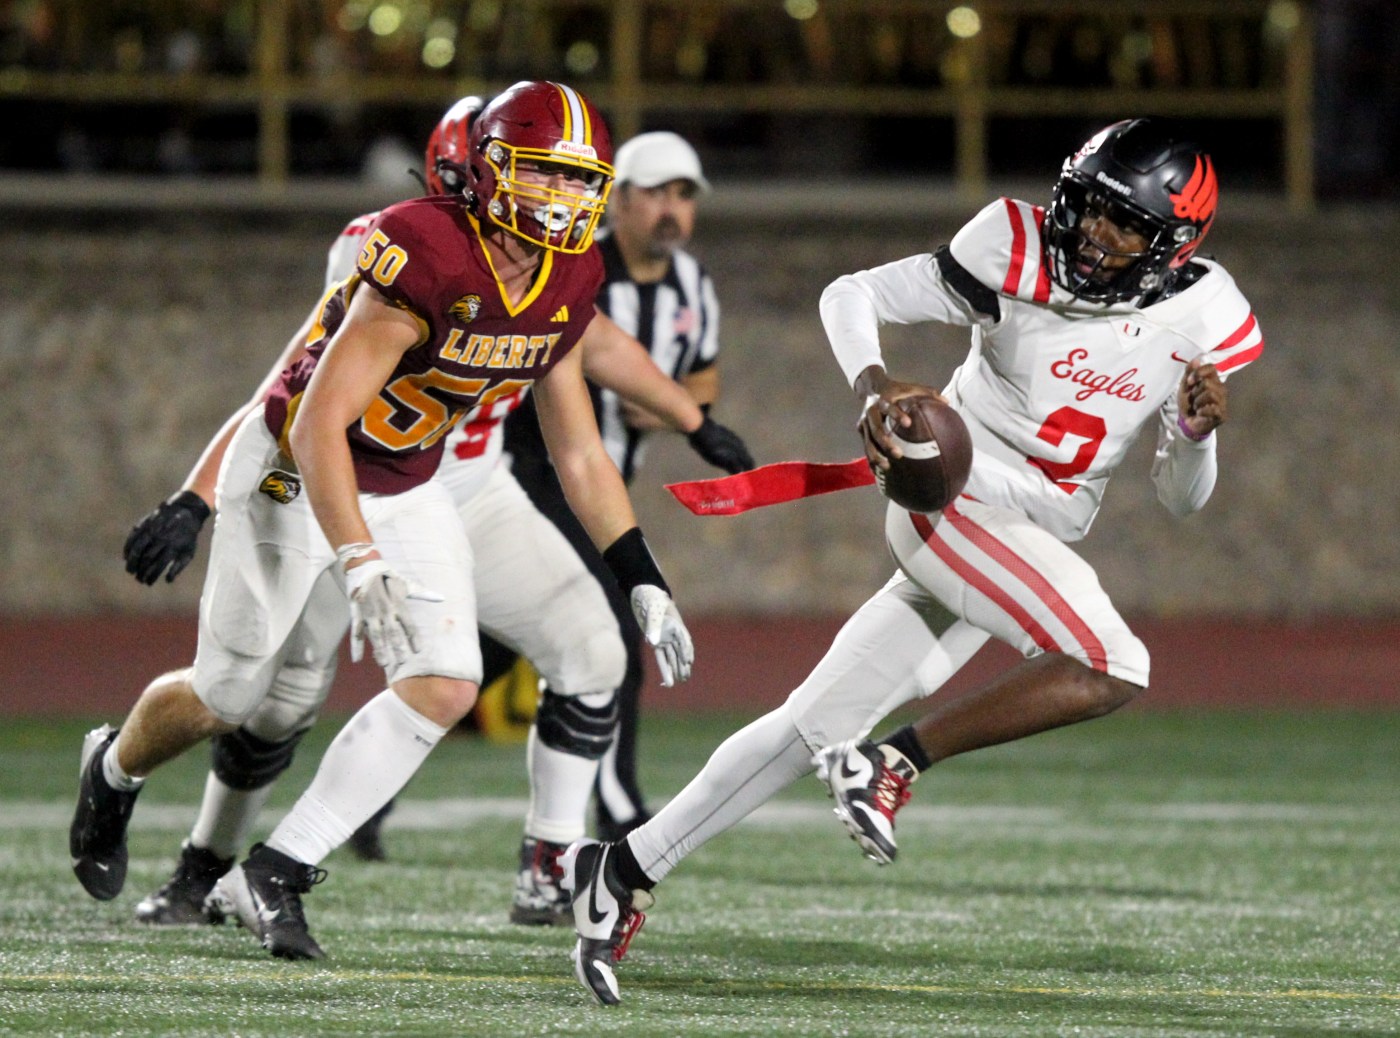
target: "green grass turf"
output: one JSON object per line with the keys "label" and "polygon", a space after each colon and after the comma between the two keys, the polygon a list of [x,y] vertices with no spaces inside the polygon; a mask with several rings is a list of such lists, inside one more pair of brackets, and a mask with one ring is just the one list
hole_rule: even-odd
{"label": "green grass turf", "polygon": [[[331,878],[306,898],[310,923],[330,956],[318,965],[276,962],[236,927],[151,931],[131,921],[134,902],[165,879],[200,787],[206,756],[197,751],[156,775],[137,809],[128,890],[113,903],[90,901],[70,874],[65,841],[83,725],[7,719],[0,741],[0,1034],[75,1035],[669,1035],[1302,1036],[1400,1034],[1400,714],[1206,712],[1178,714],[1132,712],[949,761],[924,778],[899,820],[900,862],[882,870],[863,860],[829,813],[818,783],[807,778],[755,818],[695,853],[658,890],[659,902],[620,970],[624,1005],[598,1008],[571,977],[569,931],[516,928],[505,922],[525,788],[522,748],[463,737],[446,740],[411,786],[390,826],[391,864],[363,865],[340,851],[327,861]],[[656,717],[644,727],[645,785],[659,800],[677,790],[739,719]],[[285,806],[303,786],[332,727],[314,733],[275,802]]]}

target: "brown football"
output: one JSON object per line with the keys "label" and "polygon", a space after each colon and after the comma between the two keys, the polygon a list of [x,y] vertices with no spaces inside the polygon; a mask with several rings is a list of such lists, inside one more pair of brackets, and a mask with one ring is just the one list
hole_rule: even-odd
{"label": "brown football", "polygon": [[894,503],[912,512],[930,513],[942,510],[962,492],[970,472],[973,452],[970,434],[959,414],[948,405],[926,396],[902,401],[898,406],[911,416],[912,424],[904,428],[890,423],[891,432],[900,443],[903,457],[890,459],[890,467],[884,474],[876,470],[877,482],[883,494]]}

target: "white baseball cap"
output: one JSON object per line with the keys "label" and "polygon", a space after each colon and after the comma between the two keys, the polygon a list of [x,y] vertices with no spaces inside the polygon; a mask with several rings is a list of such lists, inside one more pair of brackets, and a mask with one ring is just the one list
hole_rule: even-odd
{"label": "white baseball cap", "polygon": [[691,145],[679,135],[668,131],[657,131],[640,134],[628,140],[617,149],[614,160],[615,179],[618,184],[631,183],[644,188],[651,188],[679,179],[692,181],[702,193],[708,193],[711,187],[703,175],[699,157]]}

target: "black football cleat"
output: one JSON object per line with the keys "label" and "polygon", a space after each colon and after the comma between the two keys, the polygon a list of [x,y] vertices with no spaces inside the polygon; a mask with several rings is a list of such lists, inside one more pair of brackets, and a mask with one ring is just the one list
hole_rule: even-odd
{"label": "black football cleat", "polygon": [[306,864],[260,843],[254,846],[248,858],[219,879],[209,896],[207,910],[212,914],[233,915],[246,928],[259,937],[263,947],[275,957],[293,960],[316,960],[324,957],[324,951],[309,933],[300,896],[327,878],[325,870]]}
{"label": "black football cleat", "polygon": [[135,910],[136,921],[149,925],[172,926],[220,923],[224,920],[222,914],[212,916],[206,910],[206,901],[217,881],[234,866],[234,858],[221,858],[210,850],[193,846],[187,839],[182,845],[180,857],[173,874],[162,887],[139,902]]}
{"label": "black football cleat", "polygon": [[654,905],[654,897],[646,890],[628,890],[617,875],[612,860],[615,846],[583,839],[571,845],[561,859],[564,889],[571,893],[575,927],[579,937],[572,955],[576,977],[602,1005],[616,1005],[622,1000],[613,966],[623,958],[630,943],[645,921],[644,910]]}
{"label": "black football cleat", "polygon": [[103,756],[117,736],[117,730],[109,725],[104,725],[86,734],[80,760],[80,787],[78,800],[70,830],[70,852],[73,870],[85,890],[94,898],[105,901],[115,898],[123,889],[128,866],[127,829],[139,790],[125,791],[114,789],[108,784],[103,773]]}

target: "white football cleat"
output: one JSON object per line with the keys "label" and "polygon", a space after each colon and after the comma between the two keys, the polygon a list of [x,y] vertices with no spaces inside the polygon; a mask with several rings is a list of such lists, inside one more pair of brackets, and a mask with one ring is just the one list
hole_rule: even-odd
{"label": "white football cleat", "polygon": [[919,775],[907,758],[892,747],[884,744],[878,746],[868,741],[851,740],[821,750],[812,759],[819,779],[827,785],[829,795],[836,800],[835,813],[868,858],[881,865],[892,863],[897,854],[894,832],[894,815],[911,797],[910,785]]}
{"label": "white football cleat", "polygon": [[630,943],[645,921],[644,910],[654,905],[654,897],[645,890],[627,890],[617,875],[613,860],[615,845],[585,839],[573,843],[559,860],[563,870],[562,888],[572,894],[572,910],[579,939],[572,954],[577,978],[602,1005],[614,1005],[620,1003],[620,993],[613,966],[623,958]]}

